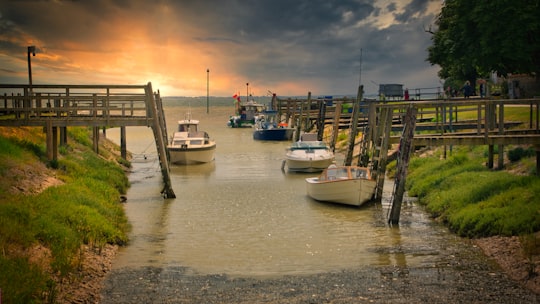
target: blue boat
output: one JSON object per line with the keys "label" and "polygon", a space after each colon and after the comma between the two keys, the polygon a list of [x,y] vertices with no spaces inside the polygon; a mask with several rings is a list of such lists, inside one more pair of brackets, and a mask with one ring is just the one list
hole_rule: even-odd
{"label": "blue boat", "polygon": [[258,116],[255,122],[253,135],[253,139],[257,140],[280,141],[291,140],[295,129],[289,127],[286,123],[277,122],[277,115],[276,111],[270,111],[264,111],[262,115]]}

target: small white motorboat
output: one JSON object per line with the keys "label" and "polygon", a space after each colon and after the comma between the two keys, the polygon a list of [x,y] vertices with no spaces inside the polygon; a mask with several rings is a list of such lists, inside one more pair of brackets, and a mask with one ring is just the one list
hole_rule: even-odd
{"label": "small white motorboat", "polygon": [[288,170],[292,172],[309,172],[309,173],[322,171],[327,168],[334,162],[335,158],[334,154],[325,142],[317,140],[317,134],[311,133],[303,133],[299,141],[295,142],[287,149],[285,157],[285,164]]}
{"label": "small white motorboat", "polygon": [[314,199],[320,201],[324,201],[349,205],[360,206],[369,201],[374,197],[376,186],[376,180],[372,177],[369,168],[354,166],[341,166],[331,165],[321,173],[319,177],[306,178],[307,194]]}
{"label": "small white motorboat", "polygon": [[205,163],[213,161],[216,147],[215,141],[211,140],[207,132],[201,131],[198,130],[199,121],[188,117],[187,119],[178,121],[178,130],[174,134],[167,148],[170,156],[170,163],[175,164],[188,164]]}

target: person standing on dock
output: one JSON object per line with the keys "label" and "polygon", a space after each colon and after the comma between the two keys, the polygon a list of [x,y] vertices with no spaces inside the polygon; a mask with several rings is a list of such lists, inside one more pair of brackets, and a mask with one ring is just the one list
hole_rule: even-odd
{"label": "person standing on dock", "polygon": [[472,88],[469,81],[467,80],[464,85],[462,89],[464,97],[468,99],[472,94]]}

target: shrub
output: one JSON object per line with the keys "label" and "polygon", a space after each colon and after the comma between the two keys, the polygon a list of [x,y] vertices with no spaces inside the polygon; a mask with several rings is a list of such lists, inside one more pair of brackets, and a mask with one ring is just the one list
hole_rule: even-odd
{"label": "shrub", "polygon": [[536,152],[534,150],[532,147],[527,148],[529,149],[524,149],[524,148],[520,146],[515,148],[508,151],[508,159],[512,162],[516,162],[522,159],[523,158],[530,157],[534,156]]}

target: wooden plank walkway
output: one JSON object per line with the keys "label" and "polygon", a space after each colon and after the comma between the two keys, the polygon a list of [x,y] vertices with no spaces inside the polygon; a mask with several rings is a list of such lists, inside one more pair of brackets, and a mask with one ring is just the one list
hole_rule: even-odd
{"label": "wooden plank walkway", "polygon": [[[400,102],[380,102],[374,101],[360,102],[357,123],[357,127],[363,127],[370,122],[370,105],[374,105],[374,111],[379,114],[381,109],[387,107],[392,108],[392,129],[394,133],[403,130],[403,117],[410,106],[416,108],[415,146],[465,145],[477,145],[540,144],[540,98],[533,99],[476,99],[436,100]],[[280,100],[279,109],[294,125],[297,120],[316,120],[318,116],[317,100],[309,102],[301,99]],[[350,129],[353,113],[342,113],[336,112],[337,106],[346,103],[355,103],[352,99],[331,100],[332,106],[327,106],[324,118],[324,125],[339,126],[338,129]],[[504,112],[514,108],[520,108],[528,113],[528,121],[514,121],[506,120]],[[400,137],[396,135],[391,135],[389,143],[398,143]],[[314,122],[311,126],[317,126]]]}
{"label": "wooden plank walkway", "polygon": [[[58,130],[60,128],[60,143],[65,144],[67,139],[66,135],[66,128],[72,126],[86,126],[93,127],[94,150],[98,153],[99,127],[121,127],[121,134],[125,135],[125,126],[144,126],[151,127],[153,131],[164,182],[164,187],[162,194],[167,198],[175,198],[170,179],[169,159],[166,148],[167,140],[167,133],[161,98],[158,92],[153,92],[151,83],[144,85],[35,85],[31,87],[27,85],[0,84],[0,126],[42,126],[47,134],[47,153],[49,160],[57,160]],[[125,138],[121,138],[121,154],[125,157]]]}

